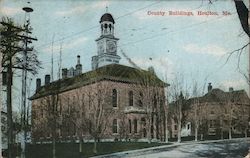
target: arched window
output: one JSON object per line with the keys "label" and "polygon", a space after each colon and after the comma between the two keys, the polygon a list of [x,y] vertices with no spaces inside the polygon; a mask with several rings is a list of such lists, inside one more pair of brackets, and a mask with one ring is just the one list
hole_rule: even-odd
{"label": "arched window", "polygon": [[113,107],[117,107],[117,90],[115,89],[113,89],[112,94],[112,105]]}
{"label": "arched window", "polygon": [[145,138],[147,134],[146,129],[147,128],[143,128],[143,137]]}
{"label": "arched window", "polygon": [[113,128],[113,133],[118,133],[118,124],[117,119],[114,119],[113,121],[112,130]]}
{"label": "arched window", "polygon": [[111,24],[109,24],[109,27],[111,33]]}
{"label": "arched window", "polygon": [[132,123],[130,119],[129,120],[129,133],[132,133]]}
{"label": "arched window", "polygon": [[134,133],[137,133],[137,119],[134,119]]}
{"label": "arched window", "polygon": [[133,91],[129,91],[129,106],[133,106]]}
{"label": "arched window", "polygon": [[156,110],[157,106],[157,97],[155,93],[153,100],[154,107]]}

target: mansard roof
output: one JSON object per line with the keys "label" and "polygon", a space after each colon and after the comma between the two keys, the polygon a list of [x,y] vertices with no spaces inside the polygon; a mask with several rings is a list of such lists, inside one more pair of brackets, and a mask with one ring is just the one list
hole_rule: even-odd
{"label": "mansard roof", "polygon": [[169,85],[160,80],[156,75],[151,72],[130,67],[122,65],[116,64],[111,64],[99,68],[95,70],[87,72],[77,76],[71,78],[67,78],[55,81],[47,85],[45,85],[39,88],[36,92],[30,99],[32,100],[40,98],[46,96],[71,90],[74,89],[105,80],[124,83],[133,84],[138,84],[150,86],[155,86],[164,87]]}

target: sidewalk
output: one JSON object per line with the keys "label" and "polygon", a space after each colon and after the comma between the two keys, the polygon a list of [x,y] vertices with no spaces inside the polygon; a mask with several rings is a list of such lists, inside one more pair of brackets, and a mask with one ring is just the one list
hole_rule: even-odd
{"label": "sidewalk", "polygon": [[226,139],[220,140],[216,140],[198,141],[189,141],[181,143],[174,142],[174,143],[169,145],[165,145],[154,147],[147,148],[141,149],[132,150],[128,151],[118,152],[110,154],[95,156],[91,158],[109,158],[116,157],[116,158],[128,156],[137,156],[141,154],[139,153],[145,153],[143,154],[154,151],[157,152],[158,150],[165,149],[169,149],[184,145],[197,144],[206,144],[220,142],[225,142],[242,141],[250,141],[250,140],[249,136],[248,138],[234,138],[230,140]]}

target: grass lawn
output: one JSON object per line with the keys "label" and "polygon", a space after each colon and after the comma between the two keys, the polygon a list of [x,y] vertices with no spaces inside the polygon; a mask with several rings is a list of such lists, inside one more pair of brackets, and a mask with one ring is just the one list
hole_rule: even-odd
{"label": "grass lawn", "polygon": [[[116,152],[125,151],[139,149],[151,147],[156,146],[165,145],[167,144],[161,143],[153,143],[149,144],[145,142],[101,142],[97,144],[98,155],[100,155],[107,154]],[[95,156],[93,152],[93,143],[84,143],[83,146],[83,151],[80,155],[79,150],[79,143],[61,143],[56,145],[56,152],[57,158],[75,158]],[[51,158],[52,156],[52,144],[37,144],[35,145],[28,145],[27,148],[27,158]]]}

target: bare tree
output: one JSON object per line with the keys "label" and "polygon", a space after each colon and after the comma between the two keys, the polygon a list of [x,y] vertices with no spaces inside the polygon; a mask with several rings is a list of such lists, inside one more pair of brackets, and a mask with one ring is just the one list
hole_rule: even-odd
{"label": "bare tree", "polygon": [[164,124],[165,113],[166,109],[165,104],[164,87],[166,87],[168,83],[165,83],[159,79],[153,71],[153,68],[151,71],[147,71],[139,69],[134,75],[139,79],[136,82],[129,87],[133,93],[135,100],[135,104],[133,108],[137,109],[139,111],[144,111],[144,115],[145,121],[143,119],[142,124],[143,124],[141,130],[143,136],[146,132],[146,136],[149,144],[151,142],[153,138],[160,139],[164,140],[161,136],[165,134],[164,128],[166,128]]}
{"label": "bare tree", "polygon": [[[170,105],[170,110],[169,110],[171,114],[170,115],[173,120],[177,123],[178,127],[178,131],[177,138],[178,136],[177,142],[181,143],[181,134],[182,126],[185,122],[187,117],[188,111],[187,113],[188,108],[188,104],[186,104],[186,100],[189,98],[189,94],[187,90],[187,86],[185,89],[184,84],[184,82],[183,77],[179,76],[175,76],[175,79],[171,82],[170,91],[169,91],[172,102]],[[183,93],[184,91],[184,95]]]}
{"label": "bare tree", "polygon": [[93,90],[88,93],[89,105],[91,109],[88,115],[85,115],[85,118],[84,118],[86,126],[89,130],[89,134],[94,138],[94,147],[93,152],[96,153],[97,153],[97,142],[103,135],[106,130],[107,127],[110,120],[109,119],[112,111],[113,110],[108,107],[109,103],[111,103],[107,96],[110,96],[111,92],[109,88],[108,89],[109,85],[105,85],[105,83],[101,83],[103,82],[94,84],[92,88]]}
{"label": "bare tree", "polygon": [[224,101],[222,108],[221,107],[222,113],[222,117],[221,117],[223,120],[221,125],[223,129],[224,128],[227,129],[228,133],[229,139],[232,139],[232,136],[233,132],[237,132],[237,131],[234,130],[239,130],[238,132],[241,132],[245,134],[245,136],[247,136],[247,132],[249,125],[248,126],[249,109],[248,104],[249,106],[249,100],[245,98],[246,94],[242,93],[242,91],[234,91],[236,92],[231,92],[225,95],[223,99]]}

